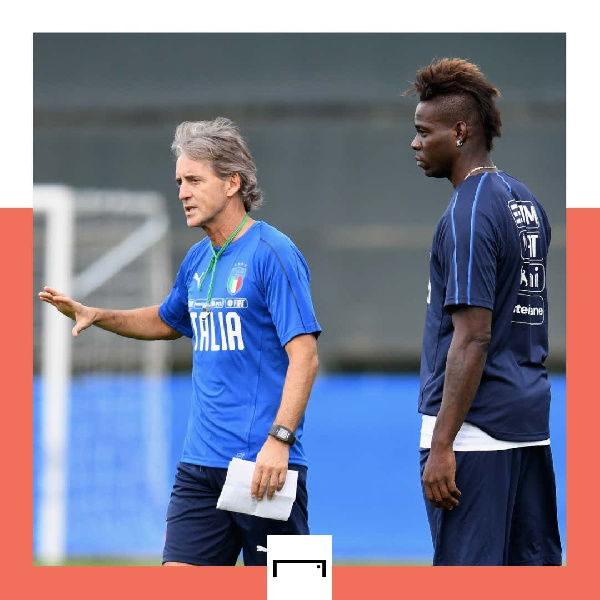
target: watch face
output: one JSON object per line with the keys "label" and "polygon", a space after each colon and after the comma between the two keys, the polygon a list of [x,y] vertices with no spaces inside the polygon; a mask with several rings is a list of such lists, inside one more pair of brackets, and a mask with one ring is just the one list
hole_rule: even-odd
{"label": "watch face", "polygon": [[281,439],[283,441],[288,441],[290,438],[290,432],[284,429],[278,429],[277,433],[277,437]]}
{"label": "watch face", "polygon": [[293,445],[295,442],[295,437],[293,432],[283,426],[279,425],[274,425],[268,433],[277,439],[289,445]]}

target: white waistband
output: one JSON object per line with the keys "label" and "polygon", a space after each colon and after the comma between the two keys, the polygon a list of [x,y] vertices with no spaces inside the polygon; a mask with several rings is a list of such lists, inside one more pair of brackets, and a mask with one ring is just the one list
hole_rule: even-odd
{"label": "white waistband", "polygon": [[[530,446],[550,445],[550,440],[518,442],[499,440],[492,437],[479,428],[469,423],[465,422],[462,426],[457,435],[453,444],[454,451],[488,451],[505,450]],[[422,423],[420,441],[420,448],[430,448],[436,417],[428,415],[422,415]]]}

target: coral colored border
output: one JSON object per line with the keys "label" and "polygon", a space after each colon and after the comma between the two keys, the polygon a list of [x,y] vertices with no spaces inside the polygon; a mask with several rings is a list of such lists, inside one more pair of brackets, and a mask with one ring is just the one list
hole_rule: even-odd
{"label": "coral colored border", "polygon": [[[194,569],[165,569],[158,567],[34,567],[32,563],[32,342],[32,209],[2,209],[0,213],[0,254],[5,288],[1,296],[3,324],[1,350],[3,413],[0,449],[3,464],[0,503],[3,524],[0,551],[4,588],[11,598],[37,599],[58,598],[62,600],[140,598],[145,600],[183,597],[200,598],[262,600],[266,599],[266,569],[261,567],[225,567]],[[452,567],[431,569],[426,567],[333,567],[333,596],[335,600],[375,598],[417,598],[458,597],[462,599],[527,598],[533,597],[562,598],[582,592],[586,579],[591,585],[595,567],[596,518],[589,519],[597,487],[595,424],[599,422],[598,384],[590,375],[599,369],[595,358],[600,330],[595,313],[595,300],[600,297],[600,285],[593,256],[597,255],[596,238],[600,229],[600,209],[567,209],[567,310],[568,486],[568,567],[550,569],[482,567]]]}

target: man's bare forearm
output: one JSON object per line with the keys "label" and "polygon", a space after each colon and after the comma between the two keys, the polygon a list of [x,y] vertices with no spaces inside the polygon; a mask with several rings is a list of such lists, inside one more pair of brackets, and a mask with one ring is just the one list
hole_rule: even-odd
{"label": "man's bare forearm", "polygon": [[[289,341],[285,348],[289,358],[289,363],[283,388],[281,402],[274,423],[295,431],[305,411],[318,367],[316,341],[313,335],[301,335]],[[285,481],[288,467],[290,448],[288,444],[265,433],[267,439],[257,456],[251,488],[251,496],[262,500],[268,488],[268,497],[272,498],[276,490],[281,491]]]}
{"label": "man's bare forearm", "polygon": [[160,317],[158,311],[158,305],[130,310],[116,310],[92,308],[95,312],[94,325],[103,329],[124,337],[142,340],[176,339],[182,335],[166,324]]}
{"label": "man's bare forearm", "polygon": [[437,508],[451,510],[458,505],[461,493],[456,484],[456,459],[453,447],[454,440],[471,407],[480,383],[487,356],[487,351],[491,338],[492,311],[481,307],[459,306],[452,311],[452,321],[454,330],[446,361],[445,378],[441,406],[436,419],[429,455],[423,471],[422,480],[424,490],[428,500]]}
{"label": "man's bare forearm", "polygon": [[71,298],[50,286],[44,286],[43,290],[38,295],[40,300],[52,306],[67,317],[77,322],[72,330],[72,336],[77,337],[86,329],[93,325],[122,336],[142,340],[176,339],[182,335],[168,325],[160,318],[158,305],[130,310],[110,310],[87,306]]}
{"label": "man's bare forearm", "polygon": [[453,442],[471,407],[480,383],[487,356],[487,349],[489,341],[476,339],[463,342],[453,339],[448,352],[445,374],[442,403],[437,417],[432,440],[432,449],[452,447]]}
{"label": "man's bare forearm", "polygon": [[306,348],[300,348],[291,354],[283,389],[281,402],[274,422],[295,431],[305,411],[318,368],[318,359],[315,343],[314,350],[311,345]]}

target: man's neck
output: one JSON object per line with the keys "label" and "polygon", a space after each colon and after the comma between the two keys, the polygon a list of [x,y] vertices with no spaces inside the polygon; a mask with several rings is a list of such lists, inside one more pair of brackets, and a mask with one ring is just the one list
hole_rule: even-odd
{"label": "man's neck", "polygon": [[[461,157],[455,164],[450,179],[454,189],[467,178],[472,175],[476,175],[488,172],[494,172],[497,170],[495,167],[489,152],[485,151],[473,155]],[[488,168],[479,168],[481,167],[490,167]]]}
{"label": "man's neck", "polygon": [[[247,213],[243,209],[230,212],[232,214],[225,215],[216,223],[211,223],[201,227],[210,239],[213,246],[218,248],[223,246],[227,240],[239,226],[242,222]],[[255,220],[248,218],[245,224],[232,241],[234,241],[243,235],[250,227]]]}

